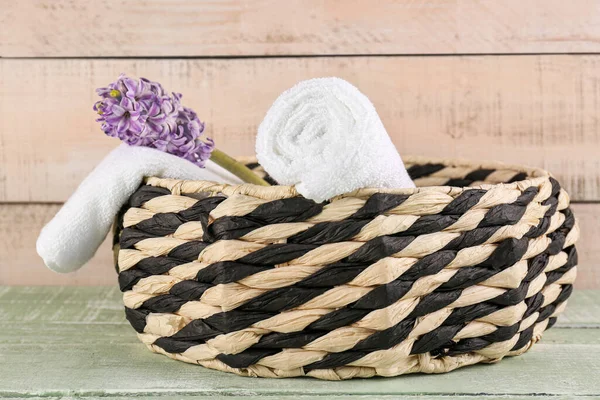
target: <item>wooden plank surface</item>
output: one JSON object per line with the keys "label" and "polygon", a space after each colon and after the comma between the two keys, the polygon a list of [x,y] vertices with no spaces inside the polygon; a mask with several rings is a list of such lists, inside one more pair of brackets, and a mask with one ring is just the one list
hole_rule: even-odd
{"label": "wooden plank surface", "polygon": [[520,0],[491,1],[483,0],[372,1],[368,0],[255,0],[251,1],[145,0],[86,2],[67,0],[37,0],[23,1],[0,0],[0,57],[197,56],[236,55],[410,54],[596,52],[600,50],[600,5],[595,0],[532,0],[524,2]]}
{"label": "wooden plank surface", "polygon": [[[144,400],[199,400],[197,399],[231,400],[232,396],[196,395],[191,396],[186,394],[184,397],[178,396],[151,395],[153,396],[144,395]],[[352,395],[345,394],[339,396],[335,395],[331,396],[319,396],[318,400],[345,400],[349,399],[358,400],[373,400],[377,399],[390,400],[398,400],[398,395],[378,395],[375,397],[368,395]],[[432,400],[446,400],[454,398],[458,398],[462,400],[480,400],[482,395],[472,396],[465,396],[461,395],[456,397],[447,395],[439,396],[403,394],[401,398],[412,398]],[[78,396],[76,397],[69,396],[33,397],[27,396],[27,400],[72,400],[76,399],[85,400],[106,400],[107,396]],[[545,395],[535,394],[535,400],[555,399],[566,400],[575,399],[579,400],[596,399],[598,396],[565,396]],[[531,400],[531,395],[505,395],[495,396],[486,395],[485,400]],[[296,395],[286,396],[276,395],[273,399],[280,400],[313,400],[316,398],[312,395]],[[260,396],[248,396],[244,395],[243,400],[263,400],[270,397]],[[122,400],[129,399],[132,397],[112,396],[108,397],[112,400]],[[21,399],[24,397],[3,397],[3,400],[14,400]]]}
{"label": "wooden plank surface", "polygon": [[111,248],[112,238],[107,238],[91,262],[80,270],[69,274],[57,274],[46,268],[35,250],[35,244],[40,230],[55,214],[59,209],[61,205],[29,204],[22,205],[14,204],[0,204],[0,284],[7,285],[57,285],[61,284],[76,285],[110,285],[116,283],[117,276],[114,267],[113,256]]}
{"label": "wooden plank surface", "polygon": [[[222,396],[207,395],[191,396],[186,394],[184,397],[178,396],[151,395],[153,396],[144,395],[144,400],[183,400],[211,399],[218,400],[230,400],[232,396],[228,395]],[[331,396],[319,396],[318,400],[345,400],[349,399],[358,400],[373,400],[377,399],[390,400],[398,400],[398,395],[378,395],[375,397],[368,395],[352,395],[345,394],[339,396],[335,395]],[[461,395],[456,397],[447,395],[439,396],[403,394],[401,398],[412,398],[432,400],[446,400],[456,398],[463,400],[480,400],[482,395],[472,396],[465,396]],[[54,396],[49,397],[27,396],[27,400],[72,400],[76,399],[87,400],[106,400],[107,396],[78,396],[77,397],[65,396],[56,397]],[[579,400],[596,399],[598,396],[565,396],[545,395],[535,394],[535,400],[555,399],[566,400],[575,399]],[[505,395],[495,396],[486,395],[485,400],[531,400],[531,395]],[[278,395],[274,397],[277,400],[313,400],[316,398],[312,395],[298,395],[284,396]],[[264,400],[266,396],[248,396],[244,395],[243,400]],[[112,396],[108,397],[112,400],[122,400],[129,399],[132,397]],[[22,397],[3,397],[3,400],[13,400],[22,399]]]}
{"label": "wooden plank surface", "polygon": [[[57,274],[47,269],[35,251],[35,243],[40,230],[54,215],[59,210],[60,205],[28,204],[0,204],[0,274],[0,284],[13,285],[115,285],[117,277],[113,267],[111,244],[111,238],[107,238],[92,260],[79,271],[68,274]],[[573,210],[579,220],[581,228],[581,236],[578,246],[579,257],[578,276],[575,284],[577,288],[587,289],[600,288],[600,244],[598,240],[600,236],[600,203],[596,204],[573,204]]]}
{"label": "wooden plank surface", "polygon": [[253,152],[256,129],[275,97],[301,79],[335,74],[354,83],[374,102],[395,144],[402,154],[496,160],[544,167],[554,173],[575,200],[600,201],[600,56],[550,56],[400,57],[349,57],[212,60],[62,60],[0,60],[0,183],[0,202],[63,202],[82,179],[117,142],[101,133],[91,107],[96,99],[94,89],[111,81],[121,72],[160,80],[168,88],[184,93],[183,103],[194,108],[207,123],[207,133],[214,138],[221,149],[235,155],[247,155]]}
{"label": "wooden plank surface", "polygon": [[[270,396],[274,398],[351,398],[375,399],[402,396],[432,399],[459,397],[464,398],[518,398],[536,396],[600,396],[600,364],[596,361],[600,355],[600,291],[575,291],[563,318],[526,355],[506,359],[497,364],[475,366],[440,375],[411,375],[395,378],[327,382],[310,379],[289,379],[277,380],[244,378],[174,361],[151,353],[138,343],[133,331],[124,320],[119,291],[113,288],[66,288],[0,287],[0,376],[0,397],[20,398],[37,396],[43,398],[81,397],[86,398],[140,396],[144,398],[180,398],[185,395],[206,398],[215,396]],[[586,325],[587,329],[577,328],[563,320],[577,321]]]}
{"label": "wooden plank surface", "polygon": [[580,258],[580,267],[578,267],[578,277],[576,283],[577,287],[589,289],[600,289],[600,203],[594,204],[573,204],[572,207],[582,229],[577,246]]}
{"label": "wooden plank surface", "polygon": [[[149,396],[145,395],[144,400],[148,399],[151,400],[157,399],[164,400],[194,400],[201,399],[230,400],[232,396],[218,396],[210,395],[206,396],[186,395],[185,397],[177,396],[162,396],[164,395]],[[447,400],[453,398],[458,398],[462,400],[480,400],[482,396],[459,396],[455,397],[446,395],[440,396],[424,396],[420,394],[413,395],[411,394],[403,394],[401,398],[425,398],[428,400]],[[72,400],[76,399],[89,400],[106,400],[106,396],[78,396],[74,398],[70,396],[60,397],[36,397],[29,397],[28,395],[27,399],[32,400]],[[345,400],[349,399],[362,400],[374,400],[375,398],[369,395],[359,395],[357,396],[344,394],[340,396],[319,396],[318,400]],[[535,394],[535,400],[555,399],[566,400],[575,399],[579,400],[596,399],[598,396],[563,396],[545,395]],[[485,395],[485,400],[531,400],[531,396],[527,395],[521,396],[508,395],[494,396]],[[306,396],[302,395],[283,396],[277,395],[274,399],[281,400],[313,400],[316,398],[311,395]],[[389,399],[398,400],[398,395],[377,395],[376,399],[391,400]],[[266,396],[248,396],[244,395],[243,400],[264,400]],[[110,400],[122,400],[131,398],[132,397],[110,396]],[[8,397],[3,399],[13,400],[22,399],[22,397]]]}
{"label": "wooden plank surface", "polygon": [[[232,395],[187,395],[183,396],[157,395],[150,395],[144,394],[144,400],[204,400],[208,399],[215,400],[231,400]],[[136,396],[104,396],[62,396],[56,397],[51,395],[50,397],[45,396],[41,397],[37,396],[32,397],[28,395],[25,399],[32,400],[105,400],[108,398],[112,400],[122,400],[129,399]],[[358,400],[399,400],[398,395],[377,395],[376,397],[369,395],[362,395],[344,394],[342,395],[333,395],[319,396],[318,400],[345,400],[349,399]],[[433,400],[448,400],[453,398],[463,400],[482,400],[482,395],[469,396],[459,395],[460,396],[444,395],[440,396],[416,394],[406,394],[402,393],[402,399],[412,399],[410,398]],[[277,395],[273,397],[248,395],[243,395],[243,400],[262,400],[266,399],[287,400],[315,400],[314,395]],[[535,400],[557,399],[564,400],[580,400],[597,399],[597,396],[575,395],[577,396],[565,395],[558,396],[554,395],[535,394]],[[490,395],[486,394],[484,398],[487,400],[531,400],[532,395]],[[3,400],[14,400],[23,399],[23,397],[3,397]],[[234,397],[242,397],[235,394]]]}

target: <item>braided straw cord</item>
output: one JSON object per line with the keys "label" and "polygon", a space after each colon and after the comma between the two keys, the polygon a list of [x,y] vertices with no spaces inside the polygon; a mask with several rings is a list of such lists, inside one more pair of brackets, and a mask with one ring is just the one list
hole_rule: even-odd
{"label": "braided straw cord", "polygon": [[[247,376],[276,377],[308,376],[332,380],[422,372],[439,373],[481,362],[489,363],[526,352],[554,322],[566,305],[576,275],[578,226],[570,209],[568,195],[550,175],[542,170],[494,163],[476,164],[464,161],[409,158],[405,159],[408,171],[419,187],[412,189],[362,189],[319,204],[300,196],[293,187],[279,186],[229,185],[210,182],[150,178],[131,198],[120,218],[116,236],[117,267],[128,319],[150,350],[183,361]],[[245,160],[249,167],[266,180],[271,180],[254,160]]]}

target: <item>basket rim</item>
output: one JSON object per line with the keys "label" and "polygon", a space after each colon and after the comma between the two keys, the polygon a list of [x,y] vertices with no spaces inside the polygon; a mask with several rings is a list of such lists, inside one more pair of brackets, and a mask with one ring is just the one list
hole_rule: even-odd
{"label": "basket rim", "polygon": [[[529,178],[511,183],[485,184],[467,187],[449,186],[425,186],[413,188],[364,188],[336,196],[325,201],[330,201],[350,197],[365,198],[377,193],[384,193],[406,195],[412,195],[425,192],[432,193],[441,193],[455,196],[467,190],[479,189],[486,190],[497,188],[522,191],[529,187],[544,185],[552,175],[547,171],[538,167],[511,164],[495,161],[477,161],[459,158],[440,158],[421,156],[403,156],[406,165],[431,163],[443,164],[449,167],[462,167],[503,170],[512,170],[518,173],[526,173]],[[153,176],[144,178],[144,183],[151,186],[166,188],[171,191],[174,195],[204,193],[222,193],[228,196],[236,194],[245,195],[267,200],[273,200],[303,196],[297,191],[295,186],[284,185],[262,186],[247,183],[241,184],[230,184],[204,180],[193,180],[166,178]],[[245,157],[239,157],[247,162],[256,158]]]}

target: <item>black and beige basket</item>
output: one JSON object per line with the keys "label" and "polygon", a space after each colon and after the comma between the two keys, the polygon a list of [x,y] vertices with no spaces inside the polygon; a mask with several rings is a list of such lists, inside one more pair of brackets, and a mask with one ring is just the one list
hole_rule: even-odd
{"label": "black and beige basket", "polygon": [[540,169],[406,157],[406,165],[418,188],[393,190],[361,189],[320,204],[299,195],[293,187],[214,184],[210,182],[151,178],[130,199],[119,220],[117,231],[118,272],[128,319],[150,350],[183,361],[247,376],[274,377],[309,376],[331,380],[425,372],[438,373],[481,362],[487,363],[526,352],[564,309],[576,275],[578,227],[569,206],[569,196],[548,173]]}

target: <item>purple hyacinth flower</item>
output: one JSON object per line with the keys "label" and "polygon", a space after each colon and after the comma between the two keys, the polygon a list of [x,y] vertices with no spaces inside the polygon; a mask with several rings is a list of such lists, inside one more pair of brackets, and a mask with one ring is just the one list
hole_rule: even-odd
{"label": "purple hyacinth flower", "polygon": [[143,78],[136,80],[121,74],[117,81],[96,90],[101,100],[95,103],[93,108],[99,115],[98,121],[106,135],[118,138],[129,145],[151,147],[173,154],[188,160],[202,167],[211,154],[214,148],[214,142],[208,138],[202,141],[201,136],[204,130],[204,125],[193,110],[182,106],[181,101],[182,95],[178,93],[173,93],[169,96],[160,83]]}

